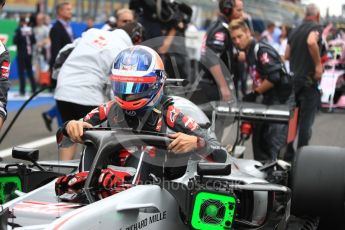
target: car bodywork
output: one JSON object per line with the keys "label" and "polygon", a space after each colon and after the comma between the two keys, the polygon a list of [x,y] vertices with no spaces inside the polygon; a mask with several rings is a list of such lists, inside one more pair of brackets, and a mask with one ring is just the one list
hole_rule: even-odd
{"label": "car bodywork", "polygon": [[[3,205],[4,210],[10,214],[7,220],[9,226],[20,226],[24,229],[113,229],[140,229],[146,227],[150,229],[189,229],[189,221],[193,196],[187,194],[198,192],[197,186],[189,187],[191,182],[198,184],[203,182],[192,179],[198,177],[197,173],[198,161],[189,160],[185,174],[180,178],[170,181],[134,186],[124,191],[100,200],[94,190],[93,182],[98,168],[102,166],[103,159],[111,153],[102,150],[116,148],[125,143],[145,142],[149,144],[153,141],[161,144],[167,141],[167,137],[159,137],[151,135],[131,135],[109,130],[110,131],[88,131],[86,135],[91,142],[100,144],[93,163],[83,191],[87,198],[87,202],[62,202],[55,194],[55,182],[53,181],[33,191]],[[231,165],[231,175],[203,176],[203,181],[222,182],[222,186],[212,192],[221,192],[236,197],[238,208],[237,217],[234,224],[250,227],[258,227],[267,224],[273,201],[273,192],[289,194],[289,189],[284,186],[271,184],[266,181],[262,172],[257,169],[258,163],[250,160],[236,159],[229,157],[225,164]],[[110,142],[116,137],[118,141]],[[289,199],[285,205],[289,206]]]}
{"label": "car bodywork", "polygon": [[[188,154],[186,159],[177,159],[185,164],[185,173],[180,177],[170,180],[153,179],[149,183],[133,185],[123,191],[103,199],[100,198],[97,188],[97,178],[101,169],[107,167],[109,157],[121,148],[142,145],[156,146],[165,149],[170,140],[167,136],[150,133],[133,133],[126,130],[88,130],[84,135],[85,141],[84,155],[93,156],[85,162],[81,161],[80,165],[76,162],[65,166],[78,167],[90,170],[89,174],[82,192],[61,197],[55,195],[55,180],[26,194],[16,192],[21,196],[4,204],[1,215],[3,229],[67,229],[188,229],[192,228],[201,229],[231,229],[262,228],[285,229],[290,215],[291,196],[289,187],[273,183],[278,179],[271,175],[269,180],[267,170],[274,166],[279,168],[279,164],[275,163],[267,167],[254,160],[233,158],[229,154],[225,163],[211,163],[198,159],[193,159]],[[208,223],[197,219],[204,215],[211,215],[212,212],[200,214],[200,208],[197,204],[198,196],[203,193],[207,196],[224,198],[231,197],[233,206],[231,210],[227,207],[228,212],[227,218],[232,212],[231,222]],[[250,120],[272,120],[272,122],[288,122],[290,115],[289,110],[282,110],[263,107],[243,109],[243,106],[223,106],[217,105],[218,113],[226,113],[237,119],[241,117],[246,117]],[[184,98],[179,100],[183,102],[178,105],[184,113],[193,115],[201,113],[196,106],[186,103]],[[278,216],[274,209],[278,198],[283,209]],[[205,126],[208,121],[207,117],[199,115],[197,121]],[[82,195],[82,202],[74,197],[78,195]],[[184,106],[188,108],[189,112],[184,110]],[[141,170],[138,164],[137,173]],[[212,217],[219,220],[223,217]],[[50,165],[45,161],[44,166]],[[64,167],[64,163],[59,166]]]}

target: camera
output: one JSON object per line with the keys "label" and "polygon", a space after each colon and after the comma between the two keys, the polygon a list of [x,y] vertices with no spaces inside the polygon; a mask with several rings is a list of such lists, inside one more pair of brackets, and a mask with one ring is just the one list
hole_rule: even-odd
{"label": "camera", "polygon": [[184,3],[172,2],[165,0],[131,0],[129,4],[129,8],[135,11],[139,15],[141,15],[149,19],[153,20],[157,20],[161,23],[163,23],[169,27],[172,27],[182,29],[181,26],[185,29],[187,25],[190,21],[192,16],[193,11],[191,7]]}
{"label": "camera", "polygon": [[176,28],[185,30],[186,29],[188,24],[190,23],[193,11],[191,7],[184,3],[172,2],[174,3],[171,3],[174,10],[174,15],[171,21],[171,25]]}

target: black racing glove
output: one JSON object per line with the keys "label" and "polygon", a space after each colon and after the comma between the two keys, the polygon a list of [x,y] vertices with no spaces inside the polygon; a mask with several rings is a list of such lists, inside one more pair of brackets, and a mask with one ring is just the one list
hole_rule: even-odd
{"label": "black racing glove", "polygon": [[254,92],[252,92],[248,94],[245,95],[242,99],[242,101],[247,102],[256,102],[256,98],[259,96],[259,92],[258,94],[255,90]]}
{"label": "black racing glove", "polygon": [[102,188],[109,189],[113,188],[120,185],[124,183],[125,180],[131,177],[130,173],[118,171],[110,168],[106,168],[108,169],[103,169],[101,175],[100,175],[98,180],[99,184]]}
{"label": "black racing glove", "polygon": [[73,178],[73,175],[65,175],[67,176],[62,176],[58,177],[58,178],[55,184],[55,189],[56,195],[59,195],[57,196],[64,194],[66,191],[67,193],[68,188],[68,184],[69,180]]}
{"label": "black racing glove", "polygon": [[81,172],[74,174],[63,176],[59,177],[56,182],[55,185],[55,191],[58,196],[70,191],[78,192],[79,190],[83,188],[84,185],[88,175],[88,173],[86,170],[85,172]]}

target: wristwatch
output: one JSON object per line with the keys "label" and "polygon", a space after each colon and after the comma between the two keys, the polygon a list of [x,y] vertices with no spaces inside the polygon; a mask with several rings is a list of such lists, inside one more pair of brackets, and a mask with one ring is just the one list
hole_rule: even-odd
{"label": "wristwatch", "polygon": [[201,149],[205,147],[206,144],[204,138],[200,137],[197,137],[197,149]]}

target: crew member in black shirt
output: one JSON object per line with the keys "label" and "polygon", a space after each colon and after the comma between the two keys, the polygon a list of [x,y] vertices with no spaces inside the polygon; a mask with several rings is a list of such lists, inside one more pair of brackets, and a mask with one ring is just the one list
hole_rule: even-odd
{"label": "crew member in black shirt", "polygon": [[[320,98],[320,93],[318,89],[318,83],[321,79],[323,69],[320,56],[322,56],[321,52],[322,38],[321,40],[322,26],[318,23],[320,19],[320,12],[318,7],[314,4],[309,4],[306,8],[305,16],[304,20],[300,26],[293,30],[288,38],[288,44],[285,55],[285,58],[290,60],[290,69],[294,76],[294,85],[296,101],[296,104],[299,109],[298,139],[297,148],[298,148],[308,145],[312,134],[312,127],[319,104]],[[285,160],[291,161],[293,159],[294,151],[293,146],[291,143],[286,155]]]}
{"label": "crew member in black shirt", "polygon": [[230,92],[229,85],[231,76],[230,75],[231,64],[235,58],[238,59],[238,54],[233,54],[233,48],[228,29],[229,22],[234,19],[238,19],[243,17],[243,4],[242,0],[219,0],[219,15],[217,21],[212,24],[207,31],[201,52],[201,62],[204,68],[203,69],[204,74],[201,79],[198,86],[199,91],[196,92],[191,99],[194,103],[200,104],[212,101],[220,101],[218,100],[228,101],[232,99],[231,90]]}
{"label": "crew member in black shirt", "polygon": [[[263,42],[256,42],[251,35],[250,31],[245,21],[241,20],[236,20],[230,23],[231,38],[234,44],[240,50],[245,51],[247,62],[250,67],[255,68],[260,77],[260,83],[254,88],[253,92],[246,95],[243,99],[243,101],[256,102],[259,95],[262,95],[262,103],[266,105],[293,105],[293,101],[292,84],[291,79],[286,70],[284,64],[276,50],[268,44]],[[286,144],[287,138],[288,124],[268,123],[263,123],[261,124],[254,124],[253,143],[254,159],[261,161],[272,161],[276,160],[281,149]]]}

